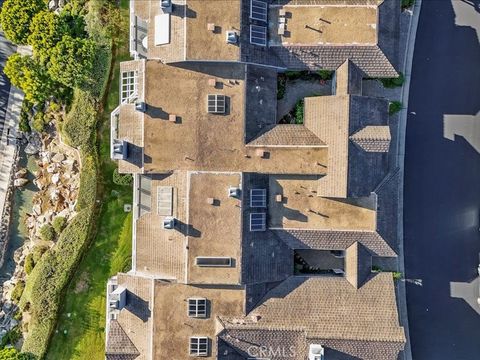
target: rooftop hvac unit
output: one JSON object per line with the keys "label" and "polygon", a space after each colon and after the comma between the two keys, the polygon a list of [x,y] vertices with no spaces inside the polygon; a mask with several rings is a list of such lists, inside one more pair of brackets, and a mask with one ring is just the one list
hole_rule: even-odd
{"label": "rooftop hvac unit", "polygon": [[172,11],[172,4],[171,0],[160,0],[160,7],[164,13],[171,13]]}
{"label": "rooftop hvac unit", "polygon": [[324,350],[323,346],[314,344],[311,344],[310,347],[309,351],[309,355],[308,360],[324,360]]}
{"label": "rooftop hvac unit", "polygon": [[236,187],[230,187],[228,190],[228,195],[229,197],[238,198],[240,197],[240,188]]}
{"label": "rooftop hvac unit", "polygon": [[128,155],[128,144],[126,141],[118,140],[115,139],[113,143],[113,159],[118,160],[123,160],[127,159]]}
{"label": "rooftop hvac unit", "polygon": [[111,309],[119,309],[120,302],[118,301],[120,300],[112,300],[114,299],[110,300],[109,304]]}
{"label": "rooftop hvac unit", "polygon": [[238,34],[234,31],[232,30],[230,30],[226,32],[226,42],[230,44],[237,44],[238,42]]}
{"label": "rooftop hvac unit", "polygon": [[168,230],[174,229],[175,225],[175,218],[171,217],[165,217],[163,221],[163,228],[166,229],[170,229]]}
{"label": "rooftop hvac unit", "polygon": [[146,103],[144,102],[139,102],[135,103],[135,109],[138,111],[142,112],[146,112]]}

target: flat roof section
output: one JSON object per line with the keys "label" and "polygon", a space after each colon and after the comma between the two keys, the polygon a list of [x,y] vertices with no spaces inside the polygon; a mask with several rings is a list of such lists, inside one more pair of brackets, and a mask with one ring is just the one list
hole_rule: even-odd
{"label": "flat roof section", "polygon": [[[136,221],[135,250],[134,254],[136,267],[134,271],[144,274],[181,281],[185,280],[185,264],[187,224],[186,196],[185,192],[187,176],[186,172],[176,172],[166,175],[143,176],[151,181],[142,180],[141,183],[149,183],[147,187],[143,186],[135,191],[139,192],[138,198],[142,201],[141,215]],[[167,187],[171,187],[171,214],[175,219],[175,229],[165,229],[163,221],[168,217],[164,215],[165,190]]]}
{"label": "flat roof section", "polygon": [[238,44],[229,44],[226,40],[227,31],[240,29],[240,0],[188,0],[186,14],[186,36],[185,43],[187,60],[208,60],[239,61],[240,55],[240,48]]}
{"label": "flat roof section", "polygon": [[[221,325],[217,319],[219,315],[230,316],[242,316],[245,305],[245,290],[241,287],[220,287],[192,286],[180,284],[173,284],[157,281],[155,287],[154,305],[153,344],[153,359],[189,359],[189,338],[194,336],[205,337],[209,338],[209,351],[206,358],[217,358],[216,335]],[[205,318],[188,317],[188,298],[206,298],[207,313]]]}
{"label": "flat roof section", "polygon": [[[318,176],[307,176],[271,175],[269,179],[269,215],[271,228],[300,229],[345,230],[374,231],[376,227],[376,203],[374,195],[370,198],[348,199],[325,198],[318,195]],[[276,195],[281,195],[283,199],[279,200]]]}
{"label": "flat roof section", "polygon": [[[213,173],[190,173],[188,181],[189,186],[188,195],[188,217],[187,221],[189,226],[188,239],[188,274],[187,279],[188,283],[221,284],[239,284],[241,271],[241,242],[242,238],[241,229],[241,196],[238,198],[229,196],[229,188],[240,188],[242,180],[241,174]],[[206,257],[208,261],[200,262],[196,260],[201,257]],[[231,265],[225,265],[227,259]]]}
{"label": "flat roof section", "polygon": [[[326,174],[327,148],[292,147],[294,148],[246,146],[245,142],[247,122],[257,123],[259,133],[264,125],[257,118],[271,117],[275,113],[276,103],[272,101],[255,102],[249,98],[263,96],[262,88],[269,86],[262,83],[267,78],[258,77],[256,86],[246,91],[245,78],[250,68],[241,64],[202,64],[200,69],[198,64],[183,64],[183,68],[160,64],[155,61],[146,61],[146,99],[147,109],[144,122],[144,134],[145,152],[144,167],[145,173],[163,173],[176,169],[185,170],[251,172],[308,174]],[[207,112],[208,95],[224,95],[226,105],[224,114]],[[256,107],[255,111],[246,108],[246,103]],[[175,116],[176,122],[169,121],[171,115]],[[257,115],[250,118],[250,114]]]}
{"label": "flat roof section", "polygon": [[[269,26],[270,46],[319,45],[375,45],[377,41],[377,25],[378,19],[377,6],[363,6],[319,5],[312,4],[308,5],[302,4],[297,5],[288,3],[282,6],[270,6],[269,13]],[[282,35],[278,30],[280,25],[286,27]]]}

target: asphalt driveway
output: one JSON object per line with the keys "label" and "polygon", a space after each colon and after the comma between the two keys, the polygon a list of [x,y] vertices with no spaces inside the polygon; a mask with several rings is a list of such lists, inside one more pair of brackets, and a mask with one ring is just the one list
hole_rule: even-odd
{"label": "asphalt driveway", "polygon": [[477,114],[480,110],[480,47],[477,31],[480,31],[480,15],[474,5],[478,5],[478,0],[424,0],[417,34],[410,93],[406,143],[404,216],[405,258],[407,285],[407,300],[413,358],[421,360],[464,359],[480,359],[480,309],[477,303],[479,281],[477,271],[480,248],[479,216],[480,200],[480,118]]}

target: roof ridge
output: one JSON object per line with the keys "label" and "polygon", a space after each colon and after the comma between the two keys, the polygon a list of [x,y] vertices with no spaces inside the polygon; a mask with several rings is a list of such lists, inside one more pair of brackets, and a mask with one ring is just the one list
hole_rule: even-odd
{"label": "roof ridge", "polygon": [[[106,350],[106,355],[116,355],[120,354],[125,355],[135,355],[136,357],[140,355],[139,351],[118,321],[115,319],[111,319],[109,326],[110,326],[108,334]],[[115,342],[112,345],[112,340]]]}

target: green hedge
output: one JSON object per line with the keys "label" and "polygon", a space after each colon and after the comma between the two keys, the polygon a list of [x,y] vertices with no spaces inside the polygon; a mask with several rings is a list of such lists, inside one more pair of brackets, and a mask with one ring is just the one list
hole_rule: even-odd
{"label": "green hedge", "polygon": [[[52,334],[55,328],[57,317],[63,294],[73,274],[89,243],[93,224],[96,199],[97,183],[97,155],[95,146],[89,146],[90,141],[94,141],[96,128],[96,113],[88,112],[90,118],[83,116],[79,118],[69,117],[75,126],[70,127],[68,131],[74,128],[81,128],[82,119],[90,129],[92,135],[88,136],[81,135],[77,137],[70,133],[70,140],[75,139],[74,143],[79,145],[81,150],[81,169],[80,186],[77,205],[78,214],[73,218],[61,233],[55,246],[44,253],[29,275],[23,295],[20,301],[20,307],[24,309],[28,308],[32,316],[29,325],[29,331],[21,351],[34,354],[40,358],[44,358]],[[85,92],[77,92],[83,99],[76,101],[77,105],[85,100]],[[80,108],[72,109],[76,114],[80,116]]]}
{"label": "green hedge", "polygon": [[63,130],[64,140],[70,145],[77,148],[86,147],[91,147],[95,140],[95,134],[97,114],[97,108],[95,98],[87,92],[82,90],[76,89],[74,92],[74,98],[71,109],[67,115],[62,130]]}
{"label": "green hedge", "polygon": [[21,351],[31,353],[41,358],[45,355],[51,335],[55,329],[57,314],[63,293],[84,251],[88,245],[89,236],[93,218],[93,208],[85,208],[78,213],[64,230],[60,236],[56,246],[45,253],[34,268],[29,277],[19,305],[24,310],[27,306],[32,316],[29,326],[30,330]]}

